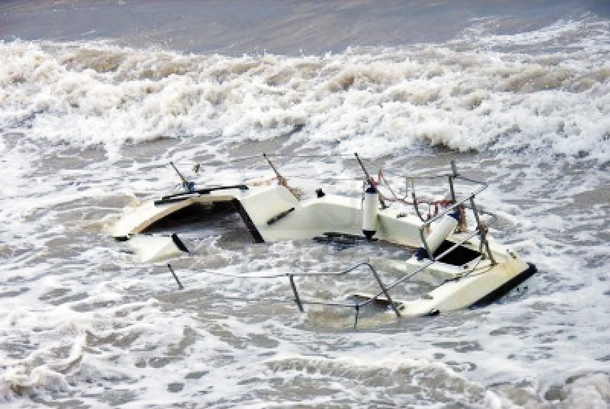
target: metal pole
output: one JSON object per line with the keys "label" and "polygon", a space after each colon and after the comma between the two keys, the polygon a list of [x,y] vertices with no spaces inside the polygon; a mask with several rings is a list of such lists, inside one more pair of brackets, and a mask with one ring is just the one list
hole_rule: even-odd
{"label": "metal pole", "polygon": [[171,264],[167,264],[168,267],[170,271],[178,285],[179,289],[180,290],[182,290],[184,288],[180,281],[179,280],[172,267]]}
{"label": "metal pole", "polygon": [[368,266],[371,270],[382,290],[392,309],[398,318],[399,316],[400,318],[400,312],[399,312],[390,295],[377,272],[373,266],[367,263]]}
{"label": "metal pole", "polygon": [[454,203],[456,202],[456,198],[453,181],[458,175],[456,164],[454,160],[450,162],[452,170],[452,174],[448,176],[449,183],[450,187],[450,192],[452,200],[453,204]]}
{"label": "metal pole", "polygon": [[480,240],[484,245],[489,258],[492,264],[493,265],[497,264],[494,258],[490,249],[489,244],[486,237],[486,233],[485,229],[480,220],[478,211],[473,197],[471,197],[470,202],[475,218],[477,225],[477,229],[480,234]]}
{"label": "metal pole", "polygon": [[355,312],[354,329],[358,328],[357,327],[359,315],[360,310],[360,306],[358,305],[355,306]]}
{"label": "metal pole", "polygon": [[291,273],[289,276],[290,283],[295,297],[295,301],[301,313],[303,313],[304,309],[299,296],[294,280],[294,277]]}
{"label": "metal pole", "polygon": [[435,260],[434,256],[430,249],[426,240],[424,231],[427,224],[425,222],[424,225],[420,226],[419,231],[420,229],[420,235],[421,241],[427,253],[430,260],[434,262]]}
{"label": "metal pole", "polygon": [[[376,187],[377,184],[368,172],[364,164],[361,159],[357,153],[354,153],[355,156],[365,175],[366,180],[371,186]],[[381,194],[379,194],[379,202],[383,209],[385,209],[388,207],[383,199]]]}
{"label": "metal pole", "polygon": [[287,179],[282,176],[274,165],[269,158],[266,153],[263,153],[263,156],[276,175],[277,178],[280,185],[285,186],[287,185]]}
{"label": "metal pole", "polygon": [[170,164],[178,175],[182,182],[182,185],[184,189],[190,192],[194,191],[195,186],[194,182],[190,182],[186,180],[186,179],[180,172],[174,164],[174,163],[170,161]]}

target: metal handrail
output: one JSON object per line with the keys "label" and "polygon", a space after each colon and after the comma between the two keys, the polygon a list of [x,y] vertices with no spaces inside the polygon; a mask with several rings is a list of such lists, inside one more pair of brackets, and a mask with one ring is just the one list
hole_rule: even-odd
{"label": "metal handrail", "polygon": [[421,241],[428,255],[429,259],[434,260],[434,256],[430,250],[424,232],[431,224],[448,214],[457,208],[464,205],[466,202],[470,202],[474,214],[477,221],[477,232],[482,232],[482,223],[480,222],[474,201],[474,197],[489,187],[487,183],[460,177],[458,174],[452,178],[457,180],[457,178],[482,185],[480,188],[472,192],[466,197],[461,200],[456,202],[450,206],[447,207],[437,215],[424,222],[419,228]]}
{"label": "metal handrail", "polygon": [[[384,295],[395,315],[400,316],[400,312],[391,297],[389,291],[428,268],[454,251],[473,237],[479,235],[480,241],[486,248],[486,252],[493,265],[495,261],[486,238],[486,233],[474,200],[476,196],[488,188],[488,183],[467,178],[458,174],[454,161],[451,162],[452,174],[445,175],[449,180],[452,199],[454,203],[435,216],[424,222],[419,228],[421,241],[429,257],[428,261],[421,265],[415,270],[398,279],[386,286],[374,267],[367,261],[338,272],[324,273],[310,273],[288,274],[290,282],[299,310],[304,313],[303,304],[348,307],[356,308],[356,324],[360,308],[366,307]],[[364,301],[348,303],[343,301],[332,301],[304,299],[299,295],[294,277],[301,276],[341,276],[363,266],[367,266],[373,274],[381,291]],[[460,206],[464,208],[469,208],[473,211],[477,225],[477,229],[463,238],[441,254],[435,257],[430,250],[424,234],[426,228]],[[455,195],[453,181],[457,179],[480,185],[480,187],[461,200],[457,201]],[[493,224],[498,218],[493,213],[481,211],[481,214],[489,215],[493,219],[488,224]],[[428,176],[423,178],[433,178]]]}
{"label": "metal handrail", "polygon": [[[315,273],[289,274],[292,288],[295,295],[295,300],[301,312],[304,312],[303,304],[348,307],[357,309],[357,310],[365,307],[377,300],[382,296],[385,296],[390,306],[397,316],[401,316],[395,304],[389,295],[389,291],[404,282],[418,274],[435,263],[448,255],[471,238],[478,234],[478,232],[473,232],[466,236],[465,238],[448,249],[434,259],[429,259],[429,261],[421,265],[417,269],[387,285],[384,285],[373,266],[368,263],[361,263],[348,269],[339,272],[325,273]],[[292,276],[333,276],[343,275],[363,265],[367,265],[373,272],[382,290],[375,294],[365,301],[353,303],[340,302],[336,301],[312,300],[304,300],[300,298]]]}
{"label": "metal handrail", "polygon": [[372,301],[367,302],[363,304],[359,303],[347,303],[327,301],[301,299],[294,281],[294,277],[301,276],[339,276],[344,275],[361,267],[365,266],[369,268],[375,278],[381,289],[381,292],[376,297],[376,298],[384,294],[396,316],[401,316],[389,293],[388,288],[384,284],[375,268],[369,262],[363,262],[349,268],[338,272],[326,273],[291,273],[286,275],[288,275],[295,299],[300,311],[304,312],[303,304],[325,305],[334,306],[340,306],[358,308],[367,305]]}

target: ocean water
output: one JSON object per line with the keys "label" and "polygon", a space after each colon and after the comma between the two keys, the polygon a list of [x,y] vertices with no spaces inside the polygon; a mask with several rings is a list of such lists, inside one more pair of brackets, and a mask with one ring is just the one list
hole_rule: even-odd
{"label": "ocean water", "polygon": [[[4,407],[113,408],[605,408],[610,406],[610,68],[610,6],[604,1],[527,2],[371,1],[106,1],[5,1],[0,4],[0,290],[0,404]],[[286,272],[335,271],[369,259],[386,279],[397,273],[383,267],[383,258],[406,258],[403,250],[381,245],[345,248],[290,241],[271,244],[251,244],[239,220],[225,211],[197,221],[211,228],[180,231],[193,253],[170,260],[185,289],[179,290],[164,262],[139,263],[127,244],[113,241],[107,230],[128,206],[170,191],[180,182],[169,161],[200,186],[268,179],[275,176],[261,155],[268,152],[287,179],[331,192],[358,194],[362,175],[352,158],[355,151],[391,175],[446,171],[452,159],[466,175],[490,182],[479,203],[500,216],[493,237],[518,251],[540,269],[530,291],[508,297],[488,307],[413,320],[400,320],[387,313],[363,318],[354,329],[352,312],[310,307],[301,315],[292,301],[289,283],[283,278],[235,278]],[[364,273],[347,282],[306,279],[301,285],[314,295],[337,297],[346,289],[363,289],[370,283]]]}

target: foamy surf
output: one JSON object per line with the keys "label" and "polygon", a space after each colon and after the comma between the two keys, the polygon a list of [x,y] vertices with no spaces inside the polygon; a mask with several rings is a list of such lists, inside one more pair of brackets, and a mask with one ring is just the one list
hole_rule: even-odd
{"label": "foamy surf", "polygon": [[[607,351],[609,202],[608,21],[576,15],[534,30],[496,32],[494,18],[471,21],[467,30],[446,42],[365,47],[354,44],[346,50],[316,54],[249,53],[228,55],[120,45],[117,41],[4,40],[0,45],[0,163],[2,170],[0,205],[0,401],[8,407],[246,407],[478,407],[483,408],[609,406],[610,358]],[[337,249],[297,241],[255,246],[245,238],[243,226],[227,215],[211,221],[211,231],[180,233],[194,254],[176,256],[170,260],[185,289],[179,290],[165,263],[138,264],[125,245],[110,240],[105,230],[129,204],[170,191],[181,182],[168,164],[172,160],[187,177],[202,186],[268,179],[274,176],[259,153],[281,153],[274,161],[286,177],[308,182],[310,195],[317,188],[348,194],[359,191],[361,173],[351,162],[354,150],[384,167],[398,188],[404,186],[400,175],[414,171],[446,171],[449,160],[456,159],[462,171],[492,184],[481,198],[482,207],[500,213],[497,239],[525,254],[539,269],[537,288],[487,307],[423,320],[367,319],[354,331],[354,315],[314,308],[299,315],[285,279],[260,277],[291,271],[336,271],[361,259],[405,258],[402,249],[359,248]],[[357,277],[355,283],[307,280],[305,288],[315,294],[336,296],[369,283]],[[392,268],[382,268],[383,277],[392,277]]]}
{"label": "foamy surf", "polygon": [[[440,46],[415,47],[403,49],[349,49],[341,54],[294,57],[267,54],[226,57],[218,55],[183,55],[164,51],[127,49],[107,44],[2,42],[0,50],[5,62],[0,78],[2,89],[0,126],[5,129],[27,129],[30,136],[53,143],[67,142],[84,146],[102,145],[113,151],[125,143],[137,143],[166,138],[202,137],[226,147],[242,139],[269,140],[283,136],[310,149],[332,144],[337,152],[359,150],[370,156],[381,156],[424,143],[462,151],[474,150],[527,151],[578,158],[586,157],[604,163],[608,161],[607,139],[610,132],[607,61],[601,53],[583,59],[582,39],[576,38],[574,47],[536,55],[480,50],[489,47],[483,40],[466,50]],[[554,30],[555,35],[562,36],[564,31]]]}

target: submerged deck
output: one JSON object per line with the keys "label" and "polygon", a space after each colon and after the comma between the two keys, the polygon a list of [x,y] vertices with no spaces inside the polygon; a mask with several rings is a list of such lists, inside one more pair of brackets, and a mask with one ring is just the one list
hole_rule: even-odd
{"label": "submerged deck", "polygon": [[[237,185],[213,187],[196,190],[191,189],[146,202],[126,213],[113,227],[112,235],[119,240],[126,240],[174,214],[196,206],[229,205],[238,214],[255,242],[275,242],[283,240],[307,240],[332,241],[338,238],[366,241],[372,239],[418,250],[414,256],[402,262],[403,276],[389,283],[384,283],[372,265],[364,262],[355,266],[369,266],[380,291],[372,294],[357,294],[357,302],[344,300],[334,301],[310,299],[301,296],[296,280],[299,276],[328,275],[342,275],[352,271],[352,267],[337,273],[287,274],[299,309],[303,310],[305,305],[310,304],[352,307],[357,311],[367,305],[385,301],[397,316],[433,315],[439,312],[486,304],[499,297],[532,275],[536,270],[513,251],[497,244],[487,236],[487,223],[482,220],[484,214],[477,209],[474,197],[486,188],[486,184],[462,178],[476,187],[472,192],[458,199],[454,191],[454,182],[460,177],[453,165],[451,174],[447,175],[452,199],[437,214],[424,220],[415,202],[412,212],[405,212],[404,208],[387,206],[379,195],[374,196],[374,207],[366,203],[367,197],[348,197],[318,193],[315,197],[299,200],[284,183],[268,185]],[[436,288],[414,301],[393,300],[390,293],[396,292],[400,285],[414,277],[432,283]],[[458,225],[458,215],[463,218],[466,211],[470,211],[475,228],[468,230]],[[367,173],[368,186],[375,186],[370,178]],[[366,193],[377,192],[370,188]]]}

